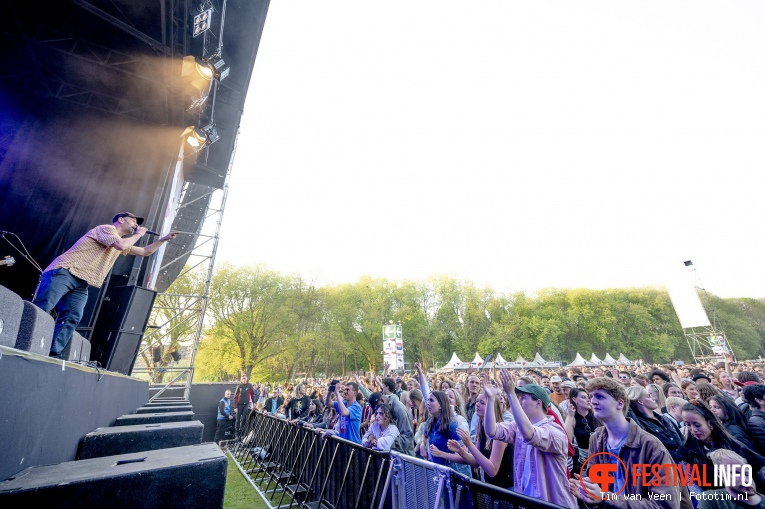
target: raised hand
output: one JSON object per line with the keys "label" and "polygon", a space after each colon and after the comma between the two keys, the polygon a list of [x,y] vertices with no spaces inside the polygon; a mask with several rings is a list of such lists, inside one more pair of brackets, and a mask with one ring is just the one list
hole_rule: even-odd
{"label": "raised hand", "polygon": [[515,377],[506,369],[502,369],[500,373],[500,380],[502,384],[503,389],[506,394],[514,394],[516,385],[515,381]]}
{"label": "raised hand", "polygon": [[414,364],[414,366],[418,374],[422,374],[422,368],[420,360],[418,359]]}
{"label": "raised hand", "polygon": [[465,445],[465,446],[469,447],[472,443],[471,438],[469,432],[463,428],[457,428],[456,432]]}
{"label": "raised hand", "polygon": [[[483,387],[484,392],[489,400],[490,400],[495,397],[499,394],[499,389],[496,388],[489,384],[485,384]],[[487,401],[487,405],[489,404]]]}

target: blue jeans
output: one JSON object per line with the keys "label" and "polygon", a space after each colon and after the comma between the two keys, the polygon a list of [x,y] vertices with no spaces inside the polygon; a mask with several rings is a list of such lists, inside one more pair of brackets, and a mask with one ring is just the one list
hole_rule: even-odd
{"label": "blue jeans", "polygon": [[37,295],[33,303],[44,311],[49,313],[55,306],[58,313],[50,353],[57,355],[61,353],[70,341],[75,329],[82,317],[88,298],[88,286],[87,282],[71,274],[68,269],[60,268],[43,273]]}

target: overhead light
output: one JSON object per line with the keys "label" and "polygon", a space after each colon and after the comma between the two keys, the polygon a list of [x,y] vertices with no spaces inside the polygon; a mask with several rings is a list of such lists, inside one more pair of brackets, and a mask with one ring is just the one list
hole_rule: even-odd
{"label": "overhead light", "polygon": [[210,58],[206,61],[211,71],[214,78],[220,81],[224,80],[228,76],[230,71],[230,67],[220,56],[215,56]]}
{"label": "overhead light", "polygon": [[209,95],[213,78],[215,74],[212,68],[204,60],[191,56],[183,57],[181,75],[189,83],[189,94],[190,108],[195,108],[200,106],[205,103]]}
{"label": "overhead light", "polygon": [[215,126],[211,124],[210,125],[203,127],[190,126],[185,129],[182,136],[187,144],[196,152],[205,146],[214,143],[219,140],[220,137]]}
{"label": "overhead light", "polygon": [[194,17],[193,33],[193,37],[200,35],[209,29],[212,16],[212,8],[201,12]]}

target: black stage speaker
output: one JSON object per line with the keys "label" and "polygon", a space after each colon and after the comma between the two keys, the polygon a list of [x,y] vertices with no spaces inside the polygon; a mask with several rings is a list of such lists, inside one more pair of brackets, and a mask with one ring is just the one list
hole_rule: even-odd
{"label": "black stage speaker", "polygon": [[19,331],[15,347],[17,349],[45,356],[48,356],[51,346],[55,323],[52,317],[30,302],[23,300],[23,312]]}
{"label": "black stage speaker", "polygon": [[88,508],[107,507],[111,509],[125,508],[160,509],[182,508],[187,509],[222,507],[226,479],[227,457],[215,443],[194,445],[112,456],[27,468],[0,484],[0,507],[9,508],[53,507],[60,508]]}
{"label": "black stage speaker", "polygon": [[129,375],[133,368],[156,295],[155,291],[135,286],[116,286],[110,290],[104,299],[93,333],[91,341],[91,360],[97,361],[108,370]]}
{"label": "black stage speaker", "polygon": [[15,347],[24,309],[23,300],[14,292],[4,287],[0,286],[0,345],[12,348]]}
{"label": "black stage speaker", "polygon": [[88,362],[90,359],[91,343],[76,331],[72,334],[72,337],[67,345],[61,353],[62,359],[73,362]]}

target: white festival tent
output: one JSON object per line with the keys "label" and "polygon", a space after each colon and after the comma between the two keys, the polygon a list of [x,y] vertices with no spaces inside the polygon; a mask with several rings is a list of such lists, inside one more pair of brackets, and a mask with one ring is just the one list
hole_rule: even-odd
{"label": "white festival tent", "polygon": [[586,365],[587,364],[584,358],[578,353],[577,352],[575,359],[571,363],[566,366],[569,367],[582,367]]}
{"label": "white festival tent", "polygon": [[508,362],[501,356],[501,353],[497,353],[497,355],[495,359],[494,360],[494,365],[495,363],[497,367],[505,366]]}
{"label": "white festival tent", "polygon": [[621,352],[617,361],[618,364],[627,365],[633,365],[634,363],[624,356]]}
{"label": "white festival tent", "polygon": [[482,359],[477,351],[473,359],[470,363],[472,367],[476,367],[480,368],[483,364],[484,362],[483,357]]}
{"label": "white festival tent", "polygon": [[614,365],[618,362],[608,353],[607,353],[603,360],[605,364],[610,365]]}
{"label": "white festival tent", "polygon": [[547,361],[543,359],[539,352],[537,352],[532,362],[532,366],[547,367],[560,367],[561,363],[559,362]]}
{"label": "white festival tent", "polygon": [[603,361],[596,356],[594,352],[593,352],[590,359],[587,363],[594,365],[603,365],[604,363]]}
{"label": "white festival tent", "polygon": [[465,362],[464,364],[457,356],[455,351],[452,356],[449,362],[444,366],[437,371],[452,371],[456,369],[459,369],[467,367]]}

